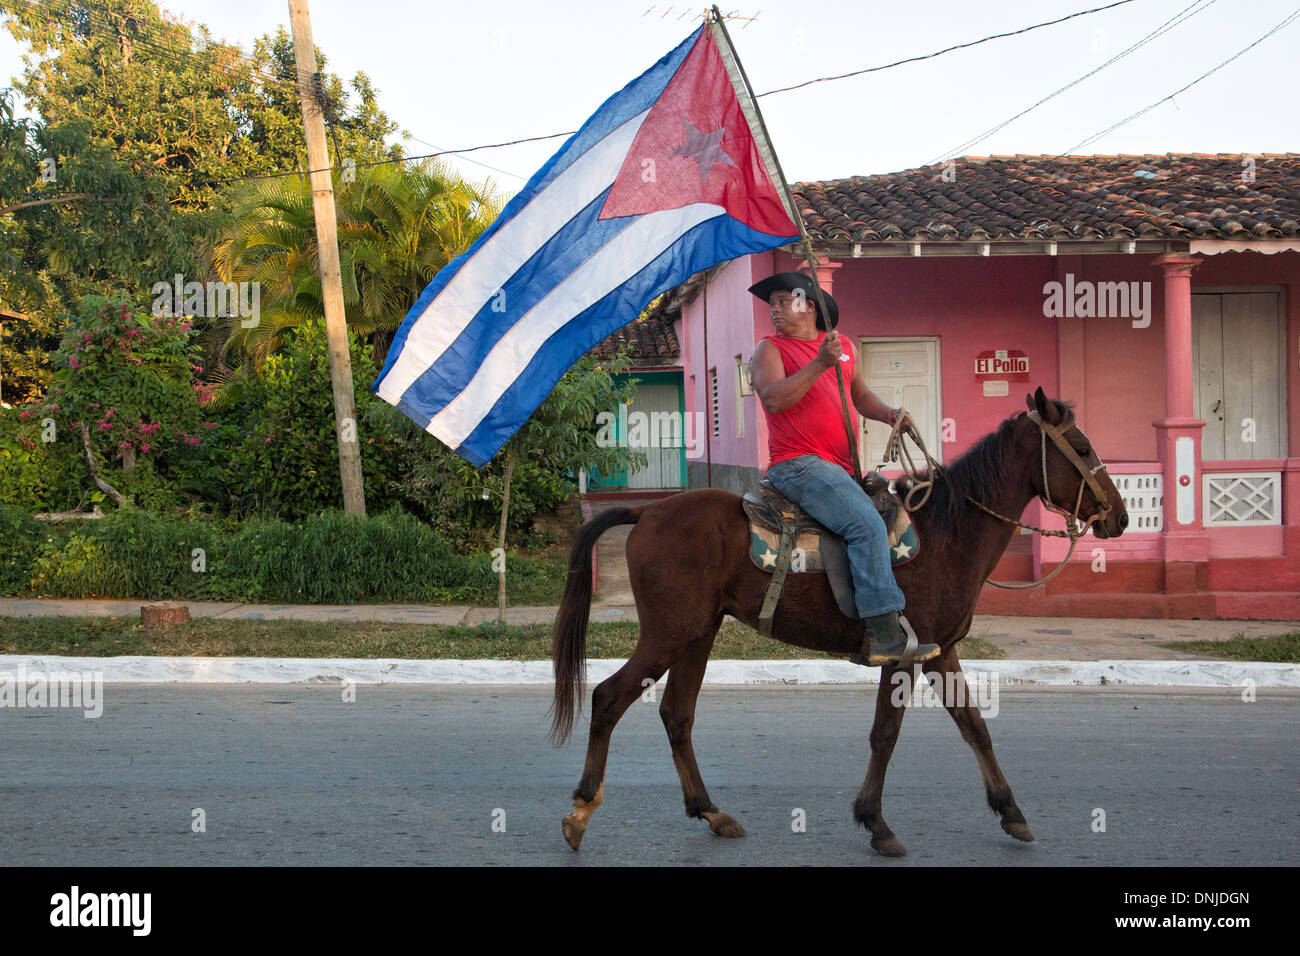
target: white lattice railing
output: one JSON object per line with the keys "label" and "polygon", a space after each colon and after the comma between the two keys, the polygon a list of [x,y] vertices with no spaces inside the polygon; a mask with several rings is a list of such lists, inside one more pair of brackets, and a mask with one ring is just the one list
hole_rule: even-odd
{"label": "white lattice railing", "polygon": [[1129,519],[1129,524],[1125,534],[1162,531],[1163,491],[1163,476],[1158,473],[1142,474],[1111,474],[1111,479],[1122,497]]}
{"label": "white lattice railing", "polygon": [[1222,472],[1203,474],[1203,523],[1207,526],[1240,526],[1281,525],[1281,474],[1277,472]]}

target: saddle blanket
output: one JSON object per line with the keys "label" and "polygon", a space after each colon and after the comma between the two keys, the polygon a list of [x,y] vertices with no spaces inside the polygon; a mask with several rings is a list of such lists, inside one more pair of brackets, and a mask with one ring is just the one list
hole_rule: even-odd
{"label": "saddle blanket", "polygon": [[[823,535],[833,540],[832,546],[837,550],[843,550],[843,539],[827,530],[791,501],[765,487],[762,499],[746,496],[746,512],[750,520],[751,546],[750,558],[759,569],[771,572],[776,569],[780,543],[779,521],[783,518],[794,522],[797,530],[789,573],[813,573],[826,571],[826,562],[823,556]],[[915,559],[919,555],[920,543],[914,526],[899,497],[886,489],[871,496],[888,530],[892,567],[898,567]]]}
{"label": "saddle blanket", "polygon": [[[811,531],[798,533],[795,541],[789,573],[825,572],[825,564],[822,554],[822,533]],[[765,527],[756,527],[751,519],[751,559],[759,569],[771,572],[775,570],[779,546],[780,533]],[[909,521],[904,532],[897,538],[891,533],[890,539],[891,567],[897,567],[908,563],[916,557],[919,551],[919,540],[914,527]]]}
{"label": "saddle blanket", "polygon": [[[755,566],[774,575],[760,620],[760,630],[770,626],[771,616],[779,599],[786,573],[820,573],[825,575],[837,604],[846,616],[857,619],[851,572],[843,539],[822,526],[793,502],[783,496],[764,480],[761,495],[745,494],[742,504],[748,518],[751,542],[750,557]],[[888,531],[892,567],[897,567],[916,559],[920,549],[919,537],[900,499],[888,489],[888,482],[877,473],[872,473],[864,484]],[[782,526],[792,535],[792,548],[786,567],[781,567],[780,555]]]}

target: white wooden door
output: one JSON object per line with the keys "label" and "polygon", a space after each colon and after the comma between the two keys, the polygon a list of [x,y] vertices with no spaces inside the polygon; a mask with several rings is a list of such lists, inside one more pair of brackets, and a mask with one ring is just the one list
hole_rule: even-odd
{"label": "white wooden door", "polygon": [[1207,422],[1202,434],[1202,457],[1206,460],[1270,459],[1284,457],[1285,347],[1278,292],[1246,293],[1193,293],[1194,416]]}
{"label": "white wooden door", "polygon": [[[939,371],[939,342],[934,339],[895,339],[891,340],[865,340],[859,343],[864,378],[870,390],[889,406],[906,408],[915,422],[929,452],[936,461],[942,462],[942,444],[940,440],[941,409]],[[891,426],[862,419],[864,435],[860,437],[864,470],[876,467],[883,459]],[[908,446],[919,467],[923,467],[918,450],[910,442]]]}
{"label": "white wooden door", "polygon": [[[632,489],[672,489],[682,487],[681,471],[684,452],[683,423],[678,401],[678,389],[671,385],[650,385],[640,384],[637,389],[634,401],[629,404],[629,444],[638,444],[636,450],[644,452],[648,458],[646,466],[630,473],[627,486]],[[645,416],[638,423],[633,418],[638,412]]]}

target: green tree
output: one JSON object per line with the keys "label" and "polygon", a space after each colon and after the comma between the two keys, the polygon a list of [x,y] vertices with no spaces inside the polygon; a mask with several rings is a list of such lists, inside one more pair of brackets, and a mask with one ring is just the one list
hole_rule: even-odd
{"label": "green tree", "polygon": [[48,356],[57,346],[64,314],[74,310],[68,305],[90,292],[137,287],[182,266],[191,259],[180,222],[167,203],[165,185],[133,175],[104,144],[93,139],[87,125],[78,119],[53,125],[15,118],[11,93],[0,93],[0,219],[0,308],[9,313],[0,329],[3,335],[0,362],[5,372],[3,394],[18,403],[42,396],[53,378]]}
{"label": "green tree", "polygon": [[[241,177],[307,168],[292,40],[284,30],[257,40],[251,53],[212,39],[207,27],[192,28],[161,13],[152,0],[45,0],[38,7],[23,0],[0,0],[10,33],[32,48],[19,89],[47,122],[83,120],[96,140],[110,147],[133,173],[166,182],[174,205],[201,214],[218,205],[221,186]],[[342,156],[360,163],[401,157],[401,148],[383,143],[398,127],[378,108],[374,88],[363,72],[351,81],[358,104],[354,109],[340,78],[326,74],[322,78],[332,136]],[[325,56],[316,50],[317,68],[324,74]]]}
{"label": "green tree", "polygon": [[[283,29],[257,40],[251,53],[213,40],[206,27],[193,28],[160,11],[152,0],[0,0],[0,19],[13,36],[28,47],[23,75],[13,81],[41,120],[15,121],[10,97],[0,97],[0,211],[0,252],[0,367],[10,371],[4,396],[21,401],[43,392],[53,375],[46,356],[57,347],[61,319],[83,295],[125,290],[137,301],[151,285],[181,272],[191,279],[211,279],[194,249],[199,239],[217,232],[225,210],[224,190],[239,179],[307,168],[292,40]],[[374,162],[400,158],[403,148],[384,142],[398,127],[378,108],[376,90],[363,72],[355,75],[348,90],[338,77],[325,72],[326,57],[315,51],[335,161]],[[57,182],[39,178],[38,160],[56,159]]]}

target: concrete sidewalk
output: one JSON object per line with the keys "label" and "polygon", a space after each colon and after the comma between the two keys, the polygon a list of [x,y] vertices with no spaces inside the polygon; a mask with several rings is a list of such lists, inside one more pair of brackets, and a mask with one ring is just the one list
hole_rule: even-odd
{"label": "concrete sidewalk", "polygon": [[[975,616],[970,634],[986,639],[1006,653],[1008,660],[1059,661],[1145,660],[1150,661],[1207,660],[1213,655],[1194,655],[1160,646],[1168,642],[1190,640],[1228,640],[1240,633],[1248,637],[1270,636],[1300,630],[1300,622],[1235,621],[1099,618],[1044,618],[1001,616]],[[438,625],[472,625],[497,620],[497,609],[465,606],[401,605],[262,605],[186,601],[191,615],[196,618],[412,623]],[[0,599],[0,617],[57,616],[98,617],[138,617],[143,602],[136,600],[72,600]],[[540,623],[550,625],[555,619],[556,607],[515,607],[507,610],[507,621],[512,624]],[[636,621],[635,606],[593,603],[592,622]],[[791,658],[799,657],[798,648],[791,648]]]}

